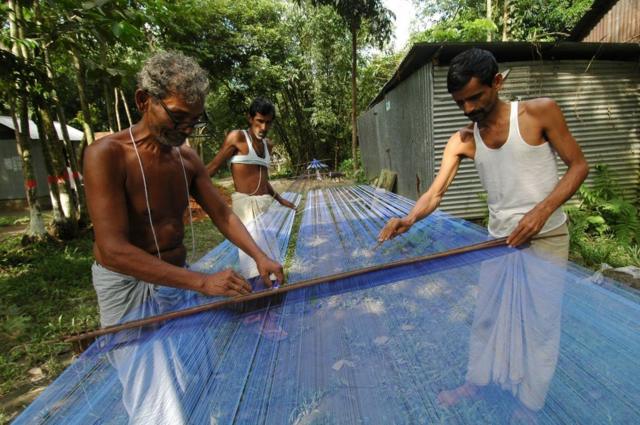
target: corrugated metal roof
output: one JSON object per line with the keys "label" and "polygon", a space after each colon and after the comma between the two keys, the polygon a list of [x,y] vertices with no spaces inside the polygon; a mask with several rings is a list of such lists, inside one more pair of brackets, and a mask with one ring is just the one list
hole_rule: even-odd
{"label": "corrugated metal roof", "polygon": [[491,51],[499,62],[508,62],[542,60],[561,60],[565,59],[576,60],[612,60],[637,62],[640,57],[640,45],[628,43],[605,43],[557,42],[534,43],[528,42],[475,42],[471,43],[418,43],[413,46],[396,70],[393,75],[370,104],[369,108],[383,100],[385,95],[426,63],[432,62],[436,65],[446,65],[459,53],[473,47],[477,47]]}
{"label": "corrugated metal roof", "polygon": [[[67,125],[67,129],[69,136],[72,141],[79,141],[83,140],[84,136],[83,132],[71,126]],[[30,138],[36,140],[40,139],[36,123],[29,119],[29,130]],[[11,130],[15,130],[12,118],[9,116],[0,116],[0,124],[5,126],[11,129]],[[61,125],[58,121],[54,121],[54,126],[56,130],[59,140],[62,142],[63,138],[61,130]]]}
{"label": "corrugated metal roof", "polygon": [[620,0],[603,16],[587,34],[580,38],[582,42],[620,42],[627,43],[640,41],[640,0]]}
{"label": "corrugated metal roof", "polygon": [[579,41],[585,38],[589,33],[605,15],[619,0],[595,0],[588,11],[583,16],[576,24],[568,39],[572,41]]}

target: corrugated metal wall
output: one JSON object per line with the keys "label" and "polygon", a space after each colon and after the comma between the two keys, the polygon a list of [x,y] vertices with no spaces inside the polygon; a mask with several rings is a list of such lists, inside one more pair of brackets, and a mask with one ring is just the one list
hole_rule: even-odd
{"label": "corrugated metal wall", "polygon": [[430,138],[431,130],[430,109],[431,64],[418,70],[400,84],[381,101],[358,119],[358,130],[363,162],[368,179],[377,176],[383,167],[398,172],[398,193],[415,199],[419,191],[424,191],[430,182],[433,171]]}
{"label": "corrugated metal wall", "polygon": [[[640,182],[640,71],[638,63],[620,62],[594,62],[590,64],[586,61],[533,62],[503,63],[500,70],[512,69],[502,93],[502,99],[524,99],[543,96],[552,97],[558,102],[565,115],[569,128],[580,144],[590,164],[609,164],[612,172],[628,195],[637,199]],[[469,122],[452,100],[446,89],[446,74],[449,67],[434,67],[433,114],[434,155],[436,164],[440,163],[444,147],[450,135]],[[478,197],[482,189],[472,161],[464,161],[441,206],[444,210],[463,217],[472,218],[482,216],[483,204]],[[561,175],[567,169],[559,160]]]}
{"label": "corrugated metal wall", "polygon": [[379,174],[382,167],[378,148],[380,139],[377,126],[377,117],[381,112],[383,108],[383,101],[361,115],[358,119],[358,136],[362,161],[367,178],[372,179]]}
{"label": "corrugated metal wall", "polygon": [[629,42],[636,42],[640,41],[640,0],[619,0],[596,25],[582,41],[587,42],[620,42],[624,43]]}
{"label": "corrugated metal wall", "polygon": [[[25,199],[24,179],[22,172],[22,162],[18,154],[15,140],[0,140],[0,180],[0,200]],[[48,196],[47,176],[41,146],[39,141],[30,140],[31,146],[32,160],[36,171],[37,193],[39,197]]]}

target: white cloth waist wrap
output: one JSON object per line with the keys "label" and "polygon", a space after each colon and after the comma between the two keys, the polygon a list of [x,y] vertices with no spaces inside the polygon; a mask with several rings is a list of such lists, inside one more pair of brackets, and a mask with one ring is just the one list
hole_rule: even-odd
{"label": "white cloth waist wrap", "polygon": [[[515,228],[523,216],[549,195],[558,183],[558,174],[554,151],[548,141],[535,147],[526,143],[520,133],[518,123],[518,102],[511,102],[510,125],[508,138],[504,145],[496,150],[486,146],[475,123],[474,126],[474,137],[476,149],[474,161],[483,186],[488,196],[489,219],[488,232],[495,237],[508,236]],[[557,228],[566,222],[566,216],[560,207],[551,214],[541,231],[543,233]]]}
{"label": "white cloth waist wrap", "polygon": [[[280,261],[280,251],[277,239],[277,229],[274,229],[262,219],[263,213],[267,211],[273,202],[271,195],[250,195],[237,192],[232,194],[232,207],[233,211],[240,219],[247,229],[258,246],[264,251],[267,256],[276,261]],[[239,271],[242,276],[248,279],[259,275],[255,261],[243,251],[239,249]]]}

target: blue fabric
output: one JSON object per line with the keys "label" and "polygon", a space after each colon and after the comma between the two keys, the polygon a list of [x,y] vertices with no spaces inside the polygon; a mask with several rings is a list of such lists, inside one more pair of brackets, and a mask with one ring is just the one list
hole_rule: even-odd
{"label": "blue fabric", "polygon": [[[168,322],[155,328],[126,332],[99,340],[77,359],[14,423],[25,423],[294,424],[535,423],[640,423],[640,331],[640,307],[638,293],[621,290],[612,283],[592,284],[586,271],[576,266],[558,267],[514,249],[494,248],[363,275],[292,292],[282,296]],[[408,233],[376,248],[375,236],[388,218],[406,213],[413,203],[396,195],[361,186],[309,191],[288,281],[292,282],[405,258],[439,252],[489,239],[483,228],[438,212],[417,224]],[[235,248],[224,242],[193,267],[212,272],[233,265]],[[293,219],[291,210],[272,208],[273,222],[281,222],[279,240],[286,247]],[[175,308],[183,308],[212,300],[189,293]]]}

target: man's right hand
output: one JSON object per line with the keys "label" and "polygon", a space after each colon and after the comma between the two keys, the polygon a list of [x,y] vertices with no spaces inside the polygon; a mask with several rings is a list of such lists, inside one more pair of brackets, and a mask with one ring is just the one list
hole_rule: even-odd
{"label": "man's right hand", "polygon": [[279,202],[282,206],[295,210],[296,210],[296,205],[291,202],[285,199],[281,198],[280,197]]}
{"label": "man's right hand", "polygon": [[387,223],[383,229],[380,232],[378,236],[378,241],[383,242],[392,239],[397,236],[407,231],[412,225],[406,218],[391,218]]}
{"label": "man's right hand", "polygon": [[219,295],[231,297],[248,294],[252,292],[252,289],[249,283],[240,275],[231,269],[227,269],[217,273],[203,276],[199,292],[208,296],[219,296]]}

